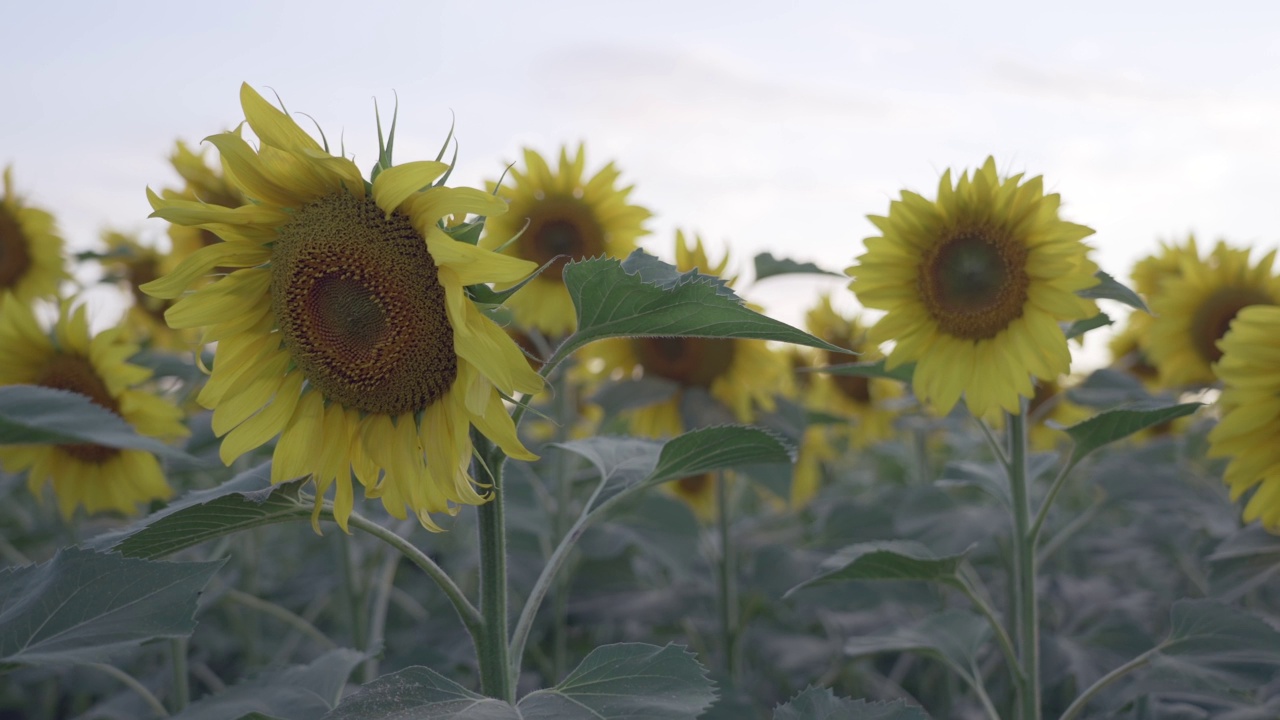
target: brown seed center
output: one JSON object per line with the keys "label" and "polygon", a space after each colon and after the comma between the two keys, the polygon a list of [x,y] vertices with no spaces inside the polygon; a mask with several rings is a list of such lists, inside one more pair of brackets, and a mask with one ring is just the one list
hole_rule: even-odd
{"label": "brown seed center", "polygon": [[1223,355],[1216,342],[1223,337],[1229,329],[1231,322],[1241,309],[1256,304],[1271,305],[1275,303],[1269,294],[1257,289],[1245,287],[1222,287],[1213,292],[1196,310],[1191,321],[1191,338],[1194,349],[1201,358],[1210,363],[1217,362]]}
{"label": "brown seed center", "polygon": [[712,476],[709,472],[699,475],[683,478],[675,482],[676,487],[678,494],[690,498],[698,498],[708,491],[709,487],[712,482]]}
{"label": "brown seed center", "polygon": [[293,219],[281,228],[272,255],[272,308],[293,360],[306,377],[327,399],[364,412],[395,415],[420,411],[442,398],[457,378],[457,358],[438,271],[423,239],[406,217],[396,212],[389,219],[373,200],[340,193],[318,199],[296,212]]}
{"label": "brown seed center", "polygon": [[994,337],[1022,314],[1030,282],[1026,269],[1028,248],[996,228],[980,227],[960,230],[942,239],[926,252],[918,277],[918,289],[927,309],[942,331],[955,337],[976,340]]}
{"label": "brown seed center", "polygon": [[[87,397],[95,404],[119,416],[119,406],[88,359],[74,355],[54,355],[45,366],[34,384],[46,387],[73,392]],[[75,459],[85,462],[100,464],[118,455],[120,449],[87,443],[59,445],[58,447]]]}
{"label": "brown seed center", "polygon": [[536,201],[527,211],[529,224],[520,238],[521,256],[543,265],[555,257],[555,261],[541,277],[561,280],[564,265],[571,260],[597,256],[604,253],[605,247],[604,232],[591,207],[579,199],[571,196],[559,197],[553,196]]}
{"label": "brown seed center", "polygon": [[16,218],[4,207],[0,205],[0,290],[14,288],[17,284],[29,271],[32,261],[26,238]]}
{"label": "brown seed center", "polygon": [[645,337],[632,339],[633,346],[645,373],[671,380],[686,386],[709,387],[714,380],[727,372],[733,361],[735,349],[734,340],[717,338],[675,337]]}

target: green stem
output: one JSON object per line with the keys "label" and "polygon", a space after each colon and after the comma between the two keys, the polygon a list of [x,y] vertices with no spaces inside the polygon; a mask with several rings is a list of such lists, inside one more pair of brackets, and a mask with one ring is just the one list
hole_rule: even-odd
{"label": "green stem", "polygon": [[352,550],[349,536],[345,533],[338,533],[335,552],[340,556],[338,564],[341,593],[347,613],[347,622],[350,629],[352,643],[355,648],[361,651],[367,650],[367,642],[366,631],[362,609],[363,599],[355,577],[351,556]]}
{"label": "green stem", "polygon": [[338,646],[321,631],[304,618],[277,604],[236,589],[228,589],[223,596],[226,600],[234,602],[268,615],[282,622],[312,638],[326,650],[334,649]]}
{"label": "green stem", "polygon": [[[383,560],[375,577],[373,598],[371,604],[371,615],[369,623],[369,649],[376,650],[381,646],[385,636],[385,628],[390,602],[390,598],[398,566],[403,557],[397,553],[388,553],[387,557]],[[363,665],[362,670],[363,682],[368,683],[377,677],[379,663],[376,655],[368,658]]]}
{"label": "green stem", "polygon": [[1073,458],[1063,466],[1052,482],[1030,528],[1030,539],[1033,545],[1037,542],[1040,533],[1046,520],[1052,504],[1061,490],[1065,485],[1066,478],[1079,461]]}
{"label": "green stem", "polygon": [[90,663],[89,666],[99,670],[118,680],[139,695],[152,710],[160,717],[169,717],[170,714],[156,696],[137,680],[123,671],[111,665],[103,663]]}
{"label": "green stem", "polygon": [[[407,540],[394,532],[354,512],[348,518],[349,526],[360,530],[369,534],[394,548],[428,575],[440,588],[453,605],[463,623],[478,646],[480,637],[483,631],[480,613],[468,600],[449,575],[427,555]],[[325,501],[322,511],[322,516],[329,520],[333,520],[333,509],[331,501]]]}
{"label": "green stem", "polygon": [[175,638],[170,641],[174,694],[172,701],[172,709],[174,713],[179,713],[186,708],[190,700],[190,688],[187,653],[188,649],[188,642],[186,638]]}
{"label": "green stem", "polygon": [[1026,402],[1022,401],[1021,415],[1007,414],[1008,442],[1008,472],[1011,490],[1014,535],[1013,539],[1015,618],[1016,634],[1021,670],[1026,682],[1019,697],[1021,720],[1041,720],[1041,693],[1039,671],[1039,644],[1038,611],[1036,592],[1036,567],[1035,540],[1030,531],[1030,503],[1027,464],[1027,438],[1025,420]]}
{"label": "green stem", "polygon": [[1163,648],[1159,646],[1145,652],[1115,669],[1098,680],[1077,697],[1060,716],[1060,720],[1072,720],[1083,711],[1090,700],[1104,689],[1127,674],[1143,667],[1151,662],[1152,657]]}
{"label": "green stem", "polygon": [[1026,679],[1023,675],[1017,652],[1007,631],[996,615],[992,607],[967,578],[960,576],[960,588],[970,601],[988,621],[992,629],[998,645],[1012,674],[1016,690],[1021,694],[1026,684]]}
{"label": "green stem", "polygon": [[715,478],[716,492],[717,533],[719,544],[718,555],[716,559],[719,583],[719,614],[726,681],[731,689],[737,686],[736,639],[735,594],[731,548],[730,517],[727,489],[728,484],[722,473],[717,473]]}
{"label": "green stem", "polygon": [[511,676],[517,671],[511,667],[508,640],[508,612],[505,523],[501,474],[501,464],[505,459],[479,431],[473,431],[472,436],[478,460],[473,463],[474,473],[480,482],[489,486],[489,500],[478,508],[478,527],[480,554],[480,612],[483,620],[482,631],[478,649],[481,690],[488,696],[514,704],[514,684]]}

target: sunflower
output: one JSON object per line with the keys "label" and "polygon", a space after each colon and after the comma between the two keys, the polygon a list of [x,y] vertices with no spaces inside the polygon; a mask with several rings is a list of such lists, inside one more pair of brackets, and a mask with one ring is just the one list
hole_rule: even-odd
{"label": "sunflower", "polygon": [[52,298],[58,296],[60,282],[70,278],[64,268],[62,255],[63,241],[56,231],[53,217],[47,212],[28,206],[13,193],[12,168],[6,167],[3,173],[3,194],[0,198],[0,295],[11,294],[18,302],[27,303],[36,298]]}
{"label": "sunflower", "polygon": [[573,332],[577,316],[563,281],[562,269],[569,260],[603,256],[623,258],[636,249],[636,239],[648,233],[642,223],[652,215],[647,209],[626,202],[633,186],[616,187],[620,173],[611,162],[589,179],[584,179],[585,155],[581,144],[571,158],[567,147],[561,149],[558,172],[553,173],[544,158],[532,149],[524,149],[524,171],[510,170],[510,184],[489,183],[510,206],[507,214],[487,219],[482,246],[496,249],[521,233],[503,252],[541,265],[560,257],[507,303],[518,325],[535,329],[553,338]]}
{"label": "sunflower", "polygon": [[1158,293],[1165,282],[1181,276],[1184,258],[1197,263],[1200,259],[1200,252],[1194,235],[1189,235],[1185,244],[1173,244],[1162,241],[1157,252],[1138,261],[1130,272],[1134,290],[1144,297],[1150,297]]}
{"label": "sunflower", "polygon": [[[234,209],[202,201],[150,196],[156,215],[174,224],[214,231],[223,241],[198,250],[169,275],[143,288],[157,298],[180,298],[165,314],[171,328],[204,328],[204,342],[218,342],[213,370],[197,401],[213,410],[213,430],[223,438],[220,455],[226,463],[280,435],[274,450],[273,482],[309,475],[316,481],[316,527],[324,493],[335,486],[334,515],[344,530],[353,506],[352,475],[397,518],[412,512],[427,529],[440,529],[429,514],[486,502],[469,473],[472,425],[513,458],[534,459],[519,441],[502,397],[540,391],[542,382],[511,339],[470,300],[466,288],[472,284],[519,281],[537,266],[451,239],[440,224],[450,214],[503,212],[506,204],[481,190],[443,187],[436,181],[450,169],[440,162],[415,162],[381,169],[368,184],[350,159],[332,156],[290,118],[245,84],[240,93],[247,123],[260,141],[256,151],[235,132],[208,138],[220,152],[229,182],[252,203]],[[219,266],[234,270],[184,297],[182,292]]]}
{"label": "sunflower", "polygon": [[[212,169],[205,160],[203,153],[196,154],[183,142],[178,140],[169,161],[184,182],[182,190],[164,189],[160,195],[167,199],[190,200],[227,208],[237,208],[250,202],[224,171]],[[176,224],[171,224],[169,230],[172,246],[164,272],[170,272],[182,260],[204,247],[220,242],[220,238],[212,229]]]}
{"label": "sunflower", "polygon": [[1280,444],[1275,443],[1280,431],[1280,306],[1251,306],[1241,310],[1223,339],[1217,343],[1223,353],[1214,367],[1225,386],[1219,398],[1222,419],[1209,435],[1211,457],[1232,457],[1223,476],[1234,502],[1251,489],[1257,487],[1244,509],[1243,518],[1246,523],[1260,519],[1269,532],[1280,533]]}
{"label": "sunflower", "polygon": [[[603,340],[587,346],[583,366],[599,366],[599,374],[630,378],[638,374],[665,379],[674,383],[676,390],[671,397],[628,413],[632,433],[648,437],[668,437],[680,434],[686,429],[681,416],[681,406],[684,395],[691,390],[704,390],[727,407],[738,422],[753,423],[759,410],[771,411],[776,408],[775,395],[786,393],[792,382],[786,360],[760,340],[688,337],[640,337]],[[727,255],[716,265],[710,264],[700,238],[695,237],[693,246],[688,245],[683,231],[676,231],[677,268],[681,272],[696,270],[709,275],[722,275],[728,263]]]}
{"label": "sunflower", "polygon": [[850,286],[864,306],[888,311],[867,336],[871,343],[896,342],[886,362],[889,369],[915,361],[913,387],[917,397],[946,415],[963,396],[968,409],[978,417],[996,406],[1017,414],[1021,398],[1030,398],[1034,392],[1032,378],[1053,379],[1070,368],[1070,352],[1060,323],[1089,318],[1097,313],[1096,304],[1075,294],[1096,284],[1096,266],[1088,257],[1089,247],[1082,242],[1093,230],[1059,219],[1060,196],[1043,192],[1042,178],[999,177],[992,158],[970,177],[966,170],[953,188],[950,171],[943,173],[934,202],[908,190],[890,205],[889,215],[868,217],[883,235],[866,239],[866,251],[847,272],[853,277]]}
{"label": "sunflower", "polygon": [[1149,342],[1150,328],[1154,320],[1149,314],[1135,310],[1129,314],[1123,328],[1109,340],[1108,347],[1111,358],[1111,366],[1134,376],[1149,388],[1158,387],[1159,370],[1150,362],[1144,347]]}
{"label": "sunflower", "polygon": [[1220,241],[1208,258],[1182,257],[1180,276],[1168,278],[1151,298],[1150,305],[1155,316],[1146,350],[1151,361],[1159,370],[1161,383],[1166,386],[1212,383],[1215,379],[1211,365],[1223,355],[1217,343],[1227,331],[1232,320],[1242,308],[1253,305],[1280,305],[1280,279],[1271,272],[1276,251],[1267,254],[1254,265],[1250,263],[1250,250],[1233,248]]}
{"label": "sunflower", "polygon": [[[898,414],[904,392],[902,384],[896,381],[853,376],[816,374],[807,392],[807,406],[831,414],[848,417],[853,421],[841,427],[854,447],[861,449],[894,436],[893,420]],[[867,341],[867,329],[858,317],[845,318],[831,307],[830,296],[822,295],[816,306],[806,313],[806,328],[813,335],[831,344],[855,352],[859,362],[872,362],[883,358],[878,347]],[[826,365],[843,364],[850,362],[850,356],[827,350],[824,358]]]}
{"label": "sunflower", "polygon": [[167,264],[167,255],[150,246],[143,245],[136,238],[117,232],[104,232],[103,239],[109,250],[101,262],[108,272],[106,279],[120,283],[133,299],[124,319],[124,331],[129,340],[171,350],[190,350],[196,338],[183,336],[169,328],[164,319],[164,313],[172,305],[171,301],[155,298],[141,291],[141,286],[161,277]]}
{"label": "sunflower", "polygon": [[[127,421],[139,434],[162,439],[183,438],[189,433],[182,422],[182,412],[171,403],[136,386],[150,378],[151,371],[126,362],[139,348],[125,339],[121,329],[114,328],[91,337],[83,305],[73,311],[65,301],[51,337],[41,330],[30,307],[10,296],[0,310],[0,385],[30,384],[78,393]],[[0,446],[0,463],[10,472],[28,471],[28,487],[38,496],[42,485],[51,481],[62,516],[70,518],[78,504],[91,514],[110,509],[126,514],[136,513],[138,503],[169,498],[172,494],[154,454],[141,450],[119,449],[91,444]]]}

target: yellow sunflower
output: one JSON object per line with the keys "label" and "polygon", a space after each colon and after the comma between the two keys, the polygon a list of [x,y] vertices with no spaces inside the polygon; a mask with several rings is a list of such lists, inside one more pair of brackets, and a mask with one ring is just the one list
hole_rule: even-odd
{"label": "yellow sunflower", "polygon": [[1224,338],[1218,344],[1223,354],[1214,367],[1224,386],[1219,401],[1223,418],[1209,434],[1210,446],[1209,455],[1213,457],[1232,457],[1223,476],[1234,502],[1253,488],[1257,488],[1244,508],[1243,517],[1245,523],[1260,519],[1269,532],[1280,533],[1280,445],[1275,441],[1280,435],[1280,306],[1251,306],[1240,311]]}
{"label": "yellow sunflower", "polygon": [[1089,318],[1097,313],[1096,304],[1075,294],[1096,284],[1096,266],[1088,257],[1089,247],[1081,241],[1094,231],[1059,218],[1060,196],[1043,192],[1042,178],[999,177],[991,157],[971,176],[966,170],[953,188],[950,171],[943,173],[935,201],[905,190],[900,201],[891,202],[889,215],[868,217],[883,235],[866,239],[866,251],[847,272],[853,277],[850,286],[864,306],[888,311],[867,336],[872,343],[896,342],[886,362],[889,369],[915,361],[913,387],[917,397],[946,415],[963,396],[968,409],[978,417],[996,406],[1017,414],[1020,400],[1034,394],[1032,378],[1050,380],[1067,371],[1072,357],[1060,323]]}
{"label": "yellow sunflower", "polygon": [[1184,258],[1196,262],[1200,260],[1200,253],[1194,235],[1189,235],[1185,244],[1173,244],[1162,241],[1157,252],[1140,260],[1135,264],[1131,274],[1133,289],[1145,298],[1149,298],[1157,293],[1166,281],[1181,277]]}
{"label": "yellow sunflower", "polygon": [[[620,172],[611,162],[589,179],[584,178],[585,157],[582,145],[571,158],[567,147],[561,149],[558,171],[553,173],[544,158],[532,149],[524,149],[524,170],[509,170],[510,182],[496,188],[499,196],[510,204],[508,213],[487,219],[482,246],[495,250],[523,231],[503,252],[541,265],[563,255],[507,303],[518,325],[535,329],[553,338],[574,331],[576,316],[561,275],[567,260],[604,256],[623,258],[636,249],[636,239],[648,233],[642,223],[652,215],[647,209],[627,202],[633,186],[617,187]],[[496,286],[502,289],[510,284]]]}
{"label": "yellow sunflower", "polygon": [[[860,449],[894,436],[893,420],[898,416],[904,390],[898,381],[851,376],[815,374],[807,392],[807,407],[851,418],[852,422],[841,427],[853,446]],[[872,362],[883,358],[878,347],[867,340],[867,329],[858,317],[846,318],[832,308],[829,296],[823,295],[806,316],[806,328],[813,335],[829,343],[855,352],[857,362]],[[846,364],[855,357],[825,350],[825,365]]]}
{"label": "yellow sunflower", "polygon": [[[680,434],[686,429],[679,413],[685,391],[697,388],[705,390],[729,409],[738,422],[753,422],[759,410],[772,411],[776,408],[775,395],[787,393],[792,381],[787,363],[782,355],[770,349],[764,341],[739,339],[683,337],[610,338],[591,344],[585,350],[583,367],[599,366],[599,375],[621,377],[641,375],[666,379],[676,384],[677,392],[665,400],[631,411],[629,417],[630,430],[637,435],[649,437],[668,437]],[[684,233],[676,231],[677,268],[682,272],[696,270],[709,275],[722,275],[728,263],[727,255],[716,265],[710,264],[700,238],[695,237],[693,246],[688,246]]]}
{"label": "yellow sunflower", "polygon": [[102,262],[108,273],[108,278],[122,284],[133,300],[124,319],[124,330],[130,342],[143,343],[170,350],[190,350],[196,338],[183,336],[168,327],[163,315],[173,302],[146,295],[140,287],[161,277],[167,264],[167,255],[150,246],[141,245],[136,238],[118,232],[108,231],[102,236],[109,250]]}
{"label": "yellow sunflower", "polygon": [[1151,326],[1147,352],[1152,363],[1158,368],[1162,384],[1169,386],[1213,383],[1215,378],[1211,365],[1223,355],[1216,342],[1227,332],[1232,320],[1242,308],[1253,305],[1280,305],[1280,279],[1271,272],[1276,251],[1267,254],[1254,265],[1250,263],[1250,250],[1232,248],[1220,242],[1207,258],[1182,257],[1180,276],[1167,279],[1151,298],[1150,303],[1155,319]]}
{"label": "yellow sunflower", "polygon": [[70,278],[64,268],[62,253],[63,241],[57,232],[53,218],[48,212],[27,206],[13,191],[12,168],[6,167],[3,174],[3,193],[0,197],[0,296],[9,293],[19,302],[27,303],[36,298],[53,298],[58,295],[60,282]]}
{"label": "yellow sunflower", "polygon": [[817,494],[821,486],[823,464],[837,459],[839,455],[831,440],[831,425],[812,424],[807,426],[799,444],[790,489],[789,506],[795,510],[807,505]]}
{"label": "yellow sunflower", "polygon": [[[180,298],[165,315],[172,328],[204,328],[204,342],[218,342],[212,374],[197,400],[213,410],[213,430],[224,437],[220,454],[226,463],[280,435],[274,451],[273,482],[311,474],[317,486],[316,517],[327,488],[335,486],[334,514],[343,529],[353,507],[352,475],[397,518],[411,511],[426,528],[440,529],[428,514],[486,502],[469,473],[472,425],[512,457],[534,459],[518,440],[502,394],[539,392],[543,384],[513,341],[468,298],[466,287],[473,284],[519,281],[537,266],[451,239],[440,225],[451,214],[504,212],[505,203],[480,190],[432,185],[450,168],[442,162],[416,162],[385,168],[368,184],[350,159],[332,156],[290,118],[245,84],[240,93],[247,122],[261,143],[256,151],[235,132],[208,138],[220,152],[229,182],[252,203],[233,209],[201,201],[149,196],[158,216],[175,224],[213,231],[223,240],[197,251],[169,275],[143,288],[157,298]],[[235,270],[185,297],[182,292],[219,266]]]}
{"label": "yellow sunflower", "polygon": [[[31,384],[77,393],[126,420],[139,434],[165,440],[187,436],[181,411],[171,403],[136,386],[150,378],[151,371],[126,362],[139,348],[126,340],[118,327],[91,337],[83,306],[73,310],[64,302],[51,338],[40,328],[30,308],[10,295],[0,310],[0,385]],[[28,487],[39,497],[41,486],[51,481],[61,514],[69,519],[78,504],[93,513],[111,509],[128,515],[137,512],[137,504],[170,497],[172,492],[154,455],[143,450],[117,449],[92,444],[0,446],[0,463],[10,472],[28,471]]]}
{"label": "yellow sunflower", "polygon": [[[206,204],[229,208],[240,207],[250,202],[224,171],[212,169],[205,159],[203,153],[196,154],[183,141],[177,141],[175,149],[169,159],[171,164],[185,183],[181,190],[164,189],[160,195],[166,199],[195,200]],[[180,262],[201,248],[220,242],[220,237],[212,229],[176,224],[171,224],[169,230],[172,248],[163,271],[170,272]]]}
{"label": "yellow sunflower", "polygon": [[1147,357],[1147,353],[1143,348],[1149,342],[1150,328],[1154,320],[1149,314],[1135,310],[1129,314],[1123,328],[1110,339],[1108,345],[1112,367],[1129,373],[1138,379],[1149,388],[1158,387],[1159,372]]}

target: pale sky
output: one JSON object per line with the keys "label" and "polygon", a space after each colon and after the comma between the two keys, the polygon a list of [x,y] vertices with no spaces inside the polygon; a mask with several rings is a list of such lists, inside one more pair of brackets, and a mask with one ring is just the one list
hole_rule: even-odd
{"label": "pale sky", "polygon": [[[160,238],[165,224],[151,219],[143,188],[178,184],[165,159],[178,137],[193,142],[239,123],[238,87],[242,81],[278,92],[290,111],[310,115],[366,169],[375,157],[373,99],[388,113],[399,94],[398,162],[433,158],[455,114],[461,154],[453,182],[474,185],[495,177],[527,145],[551,155],[564,143],[586,142],[589,171],[615,160],[635,199],[656,213],[645,248],[670,258],[675,227],[698,231],[714,250],[728,246],[745,276],[751,256],[764,250],[842,270],[873,231],[866,214],[883,214],[904,187],[932,196],[942,169],[975,167],[992,154],[1001,170],[1045,176],[1046,187],[1063,195],[1065,218],[1094,227],[1095,260],[1118,278],[1160,241],[1196,236],[1271,249],[1280,237],[1274,199],[1280,184],[1280,4],[1177,2],[973,3],[841,2],[577,2],[241,2],[5,3],[0,34],[0,164],[13,164],[16,184],[30,202],[54,212],[73,250],[91,248],[106,226]],[[744,293],[780,319],[797,324],[820,288],[835,290],[841,307],[855,305],[841,282],[808,278],[768,280]]]}

